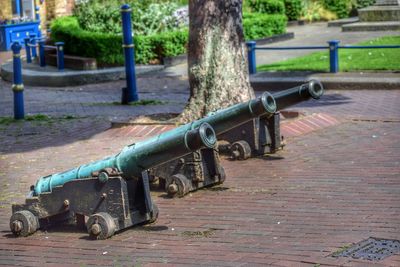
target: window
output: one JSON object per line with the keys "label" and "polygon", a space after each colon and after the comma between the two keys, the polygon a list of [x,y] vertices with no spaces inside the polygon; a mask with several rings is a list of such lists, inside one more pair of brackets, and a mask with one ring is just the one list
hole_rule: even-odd
{"label": "window", "polygon": [[13,16],[16,17],[26,17],[30,19],[34,19],[35,17],[35,9],[34,0],[9,0],[12,1],[12,8]]}

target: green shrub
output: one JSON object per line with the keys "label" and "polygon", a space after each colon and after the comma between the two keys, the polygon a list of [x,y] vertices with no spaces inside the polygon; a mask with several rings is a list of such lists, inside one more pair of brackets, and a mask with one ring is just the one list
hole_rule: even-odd
{"label": "green shrub", "polygon": [[270,36],[277,34],[285,33],[286,31],[287,19],[285,15],[281,15],[277,14],[275,15],[271,15],[259,13],[243,13],[243,26],[245,38],[247,40],[252,40]]}
{"label": "green shrub", "polygon": [[326,9],[319,1],[307,0],[309,1],[304,1],[305,7],[304,12],[304,16],[303,14],[302,18],[310,22],[317,21],[326,21],[333,20],[337,19],[337,14],[331,11]]}
{"label": "green shrub", "polygon": [[[124,64],[124,59],[122,47],[122,35],[86,31],[80,28],[76,17],[62,17],[53,21],[51,28],[52,32],[51,35],[52,41],[64,41],[66,54],[76,55],[86,57],[96,58],[99,65],[120,65]],[[134,39],[135,47],[135,57],[136,63],[145,64],[153,60],[162,60],[162,58],[181,54],[186,51],[186,45],[188,41],[188,30],[178,30],[174,31],[147,36],[136,35]]]}
{"label": "green shrub", "polygon": [[326,9],[335,13],[338,17],[339,18],[344,18],[348,17],[352,7],[351,1],[347,0],[323,0],[323,5]]}
{"label": "green shrub", "polygon": [[282,0],[251,0],[247,3],[253,11],[253,12],[271,14],[285,14],[285,6]]}
{"label": "green shrub", "polygon": [[[60,41],[65,42],[65,50],[66,54],[96,58],[99,66],[108,65],[124,65],[124,59],[122,45],[122,35],[103,32],[91,32],[81,28],[76,17],[70,16],[68,17],[62,17],[54,20],[51,26],[51,38],[53,42]],[[135,45],[135,57],[136,63],[142,64],[146,64],[155,60],[161,60],[165,57],[171,57],[185,53],[188,40],[188,29],[182,29],[151,35],[135,35],[134,41]],[[285,15],[272,15],[257,13],[244,13],[243,22],[244,33],[246,40],[256,39],[270,36],[276,34],[280,34],[286,32],[286,27],[287,19]]]}
{"label": "green shrub", "polygon": [[300,19],[299,18],[303,15],[304,11],[304,6],[302,0],[284,0],[285,8],[285,13],[289,21]]}
{"label": "green shrub", "polygon": [[[175,10],[180,6],[176,3],[172,2],[154,1],[143,1],[127,0],[126,2],[131,6],[132,12],[132,23],[135,34],[144,35],[150,35],[166,31],[174,30],[182,26],[178,20],[173,14]],[[74,14],[78,19],[79,24],[82,29],[94,32],[105,32],[118,34],[122,32],[120,8],[123,2],[119,0],[89,0],[76,5],[74,9]]]}

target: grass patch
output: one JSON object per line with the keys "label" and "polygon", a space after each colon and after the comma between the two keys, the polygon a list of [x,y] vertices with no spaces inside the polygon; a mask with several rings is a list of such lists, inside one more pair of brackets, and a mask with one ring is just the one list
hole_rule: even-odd
{"label": "grass patch", "polygon": [[348,244],[344,245],[341,247],[336,251],[331,254],[332,257],[337,257],[343,252],[352,246],[352,244]]}
{"label": "grass patch", "polygon": [[[162,105],[167,104],[167,102],[158,100],[148,99],[143,99],[145,100],[140,100],[128,103],[128,105],[133,106],[138,106],[155,105]],[[119,102],[113,102],[114,105],[123,105]]]}
{"label": "grass patch", "polygon": [[185,231],[181,233],[182,236],[189,237],[198,237],[196,238],[210,237],[215,234],[215,230],[217,229],[210,228],[210,229],[203,231]]}
{"label": "grass patch", "polygon": [[[388,49],[339,49],[339,70],[343,72],[369,70],[400,70],[400,48],[390,48]],[[304,56],[279,62],[271,64],[258,66],[256,70],[263,71],[314,71],[329,72],[329,53],[327,50],[322,52],[317,52]],[[368,41],[358,43],[357,45],[400,45],[400,35],[398,36],[387,36],[378,38]]]}
{"label": "grass patch", "polygon": [[43,114],[36,114],[34,115],[29,115],[25,116],[25,118],[20,120],[16,120],[12,117],[0,117],[0,125],[9,125],[13,123],[17,123],[25,121],[42,122],[47,122],[51,123],[62,120],[70,120],[78,118],[72,115],[67,115],[60,117],[53,117]]}

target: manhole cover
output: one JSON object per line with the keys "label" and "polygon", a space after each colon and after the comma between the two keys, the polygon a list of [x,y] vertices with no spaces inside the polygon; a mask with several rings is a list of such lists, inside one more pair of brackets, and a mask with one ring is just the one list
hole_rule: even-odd
{"label": "manhole cover", "polygon": [[334,257],[351,257],[357,259],[364,259],[376,261],[381,260],[396,253],[400,252],[400,241],[398,240],[382,239],[370,237],[371,238],[366,239],[344,250],[336,252],[331,255]]}

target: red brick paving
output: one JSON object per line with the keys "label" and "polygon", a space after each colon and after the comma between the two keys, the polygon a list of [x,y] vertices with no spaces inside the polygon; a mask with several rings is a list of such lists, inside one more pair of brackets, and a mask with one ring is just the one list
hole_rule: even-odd
{"label": "red brick paving", "polygon": [[[289,137],[286,148],[273,156],[236,162],[222,160],[228,177],[225,183],[218,187],[199,191],[180,199],[166,199],[161,192],[153,192],[153,198],[160,208],[160,216],[156,224],[128,229],[108,240],[92,241],[85,239],[87,233],[71,228],[54,228],[44,232],[40,231],[27,238],[14,238],[10,236],[8,223],[11,201],[22,201],[29,187],[38,177],[91,161],[116,152],[122,147],[138,138],[133,128],[105,130],[104,122],[80,121],[68,121],[58,128],[69,130],[69,135],[77,137],[81,131],[83,136],[79,140],[64,136],[55,129],[44,134],[40,130],[26,142],[21,138],[17,139],[8,128],[3,131],[11,135],[3,137],[2,142],[9,142],[16,150],[9,147],[0,154],[0,265],[44,266],[109,265],[128,266],[166,264],[174,265],[249,266],[400,266],[400,255],[394,255],[376,263],[348,258],[335,258],[328,256],[346,245],[358,242],[369,237],[400,239],[400,122],[384,120],[400,118],[397,107],[388,111],[381,102],[381,113],[363,113],[361,99],[351,98],[350,102],[335,106],[315,107],[320,114],[306,116],[300,120],[284,123],[281,130]],[[361,117],[365,119],[374,117],[378,121],[355,121],[350,118]],[[365,103],[372,103],[367,94],[362,96]],[[35,142],[43,143],[46,139],[49,144],[35,146]],[[204,231],[208,233],[207,237],[195,233]],[[362,95],[359,91],[347,95]],[[378,95],[373,92],[369,96],[373,98]],[[313,111],[312,106],[303,109]],[[352,110],[348,105],[359,108]]]}

